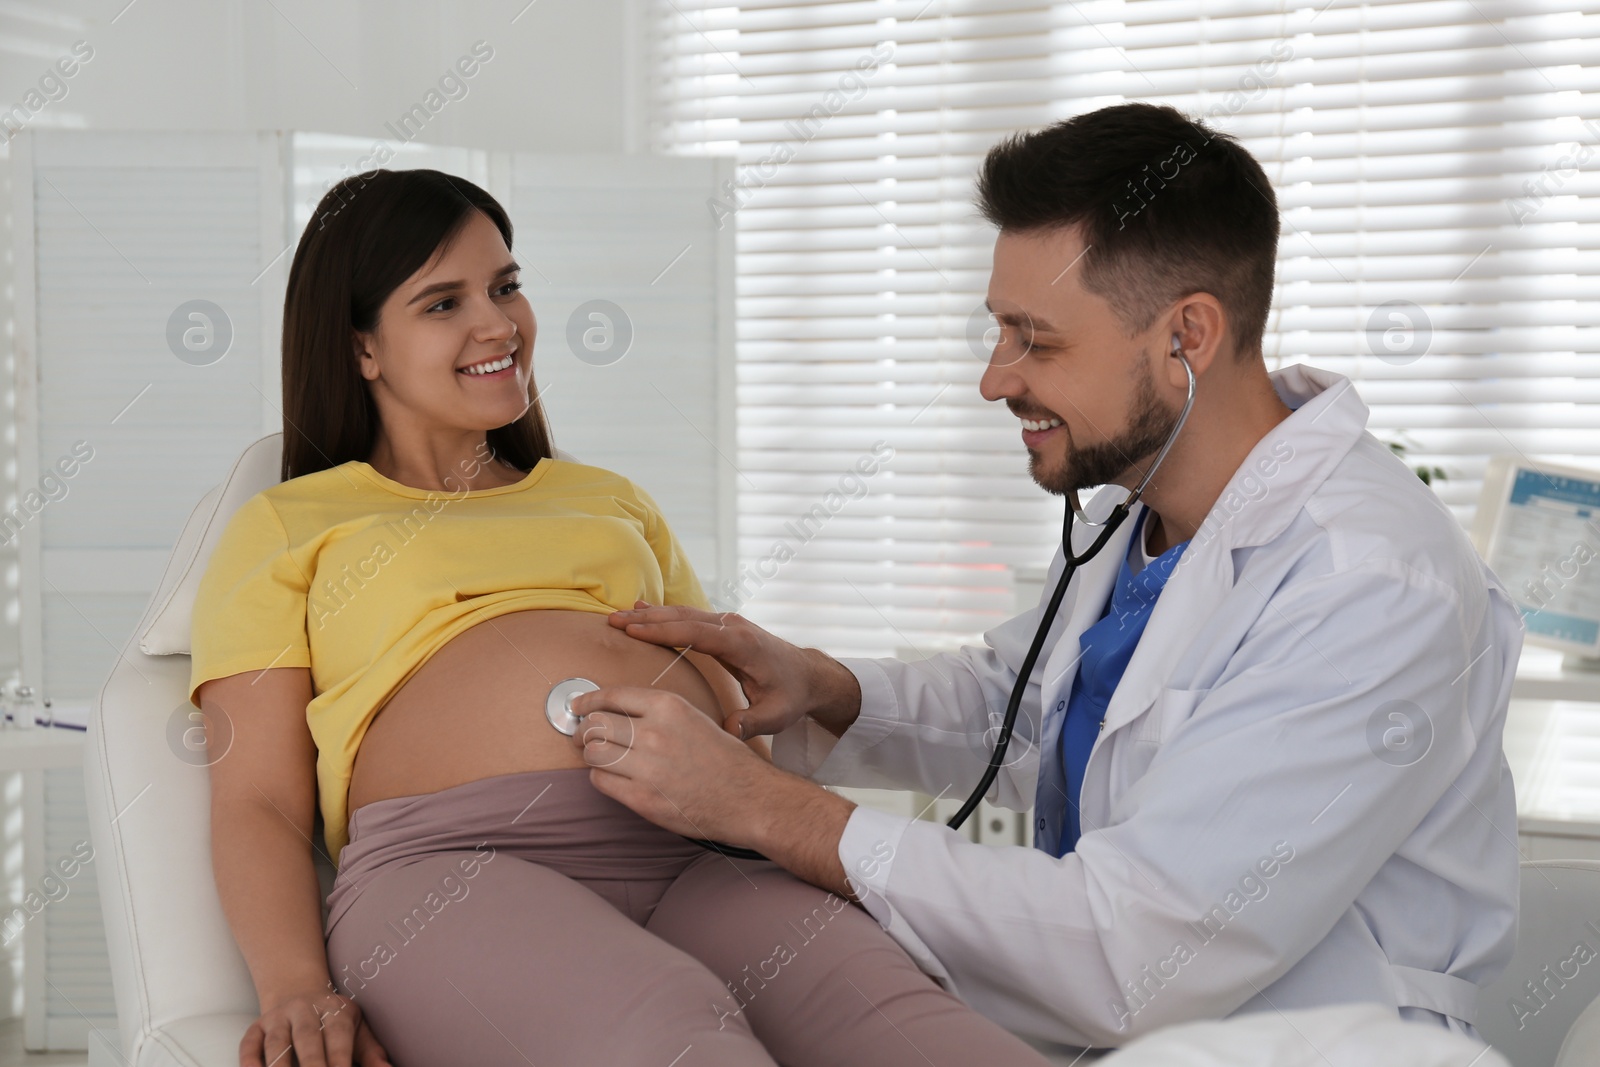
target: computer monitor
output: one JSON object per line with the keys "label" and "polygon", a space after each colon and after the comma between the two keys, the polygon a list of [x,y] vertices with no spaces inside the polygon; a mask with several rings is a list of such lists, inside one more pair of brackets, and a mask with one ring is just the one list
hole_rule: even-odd
{"label": "computer monitor", "polygon": [[1511,593],[1524,618],[1526,641],[1584,657],[1600,656],[1600,471],[1503,455],[1492,459],[1486,472],[1472,536],[1481,555]]}

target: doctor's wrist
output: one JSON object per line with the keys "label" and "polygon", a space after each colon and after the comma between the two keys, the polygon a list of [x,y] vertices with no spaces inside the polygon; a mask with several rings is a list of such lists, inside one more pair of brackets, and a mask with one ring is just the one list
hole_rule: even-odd
{"label": "doctor's wrist", "polygon": [[761,793],[764,800],[758,819],[751,824],[751,845],[766,857],[803,880],[852,901],[857,901],[838,854],[840,842],[856,803],[791,772],[777,770]]}
{"label": "doctor's wrist", "polygon": [[860,713],[862,697],[860,685],[854,673],[837,660],[818,649],[809,648],[802,650],[812,661],[812,683],[813,706],[807,714],[836,737],[841,737],[856,720]]}

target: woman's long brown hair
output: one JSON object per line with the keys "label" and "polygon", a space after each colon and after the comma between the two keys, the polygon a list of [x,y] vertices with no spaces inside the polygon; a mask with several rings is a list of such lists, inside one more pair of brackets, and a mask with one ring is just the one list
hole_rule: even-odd
{"label": "woman's long brown hair", "polygon": [[[381,422],[367,382],[359,372],[354,346],[355,333],[373,330],[386,298],[460,232],[475,208],[496,224],[509,251],[512,246],[512,227],[506,212],[489,193],[463,178],[428,169],[393,171],[379,169],[347,177],[328,190],[302,235],[288,277],[282,333],[282,395],[284,434],[281,474],[283,481],[370,456]],[[526,472],[554,453],[548,425],[530,378],[530,406],[517,421],[486,431],[491,454]]]}

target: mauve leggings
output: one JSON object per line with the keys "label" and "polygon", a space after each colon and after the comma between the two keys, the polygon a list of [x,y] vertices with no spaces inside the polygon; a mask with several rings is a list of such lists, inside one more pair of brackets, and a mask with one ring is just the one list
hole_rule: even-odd
{"label": "mauve leggings", "polygon": [[1040,1053],[970,1008],[923,973],[863,908],[764,861],[731,860],[659,828],[593,787],[586,767],[496,776],[433,793],[372,802],[356,811],[329,902],[326,949],[339,991],[355,999],[396,1067],[707,1067],[733,1065],[920,1067],[1048,1067]]}

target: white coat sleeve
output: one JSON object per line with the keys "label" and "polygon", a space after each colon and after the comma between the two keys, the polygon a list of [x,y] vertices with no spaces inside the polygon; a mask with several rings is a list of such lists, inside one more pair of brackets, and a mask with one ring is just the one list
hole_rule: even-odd
{"label": "white coat sleeve", "polygon": [[[916,790],[937,797],[966,798],[976,786],[988,764],[1013,686],[1064,562],[1059,549],[1049,569],[1042,603],[983,634],[984,646],[968,646],[911,663],[893,659],[840,659],[856,677],[862,692],[860,716],[839,739],[808,717],[772,737],[773,764],[827,785]],[[1045,660],[1070,614],[1075,587],[1064,599],[1024,693],[1003,765],[985,799],[1013,810],[1026,810],[1034,804],[1040,724],[1041,680]]]}
{"label": "white coat sleeve", "polygon": [[[1464,595],[1395,561],[1377,561],[1301,582],[1273,597],[1215,683],[1187,715],[1138,739],[1119,731],[1120,743],[1158,745],[1146,773],[1123,792],[1106,826],[1083,834],[1076,851],[1058,859],[1034,848],[975,845],[944,826],[858,807],[850,817],[838,853],[863,904],[924,968],[982,1013],[1018,1033],[1073,1045],[1119,1045],[1155,1027],[1196,1018],[1226,1016],[1274,981],[1316,945],[1453,784],[1478,743],[1463,679],[1491,629],[1483,624],[1484,593]],[[1431,735],[1425,757],[1401,767],[1375,746],[1399,710]],[[1178,973],[1134,1012],[1126,996],[1152,968]],[[1211,941],[1201,939],[1209,921],[1226,929]],[[1499,670],[1493,652],[1477,668]],[[941,705],[936,721],[951,726]]]}

